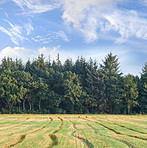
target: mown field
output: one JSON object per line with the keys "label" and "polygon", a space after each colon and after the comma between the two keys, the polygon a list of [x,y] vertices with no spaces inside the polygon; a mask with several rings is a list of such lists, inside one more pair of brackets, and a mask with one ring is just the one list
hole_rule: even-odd
{"label": "mown field", "polygon": [[143,148],[147,147],[147,115],[133,115],[135,116],[123,115],[0,115],[0,148],[14,147],[21,148],[50,148],[54,147],[63,148],[104,148],[125,148],[129,147],[134,148]]}

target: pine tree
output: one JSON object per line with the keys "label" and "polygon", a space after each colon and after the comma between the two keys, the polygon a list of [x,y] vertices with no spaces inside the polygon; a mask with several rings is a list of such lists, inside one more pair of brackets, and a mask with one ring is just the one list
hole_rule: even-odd
{"label": "pine tree", "polygon": [[67,71],[72,71],[73,64],[72,59],[67,59],[64,63],[64,72]]}
{"label": "pine tree", "polygon": [[121,94],[120,82],[119,79],[122,74],[119,69],[118,57],[117,59],[115,54],[115,56],[112,55],[112,53],[110,53],[105,57],[105,61],[104,59],[103,64],[100,64],[100,75],[103,87],[102,89],[103,93],[101,93],[105,96],[103,102],[105,102],[105,106],[106,112],[111,113],[113,113],[115,107],[118,103],[120,100],[122,92]]}
{"label": "pine tree", "polygon": [[97,80],[98,76],[97,71],[97,67],[95,63],[94,63],[92,59],[91,58],[87,66],[87,76],[85,90],[86,90],[87,96],[85,99],[84,105],[85,104],[89,111],[90,112],[91,112],[95,109],[98,111],[99,110],[95,108],[97,108],[98,108],[99,100],[98,87],[97,83],[98,85]]}
{"label": "pine tree", "polygon": [[2,74],[0,76],[0,97],[5,104],[11,114],[12,110],[13,112],[13,106],[16,105],[16,104],[21,102],[21,100],[23,97],[26,90],[22,87],[24,86],[18,87],[18,85],[17,80],[12,76],[12,72],[9,70],[4,70]]}
{"label": "pine tree", "polygon": [[140,112],[145,113],[147,113],[147,63],[146,63],[142,70],[140,81],[139,90],[139,95],[138,100],[140,107]]}
{"label": "pine tree", "polygon": [[125,75],[123,88],[125,93],[124,94],[124,98],[126,103],[127,109],[127,113],[130,114],[133,106],[134,108],[138,103],[136,100],[137,96],[138,98],[137,84],[134,82],[133,77],[132,75],[127,75],[126,77]]}
{"label": "pine tree", "polygon": [[74,113],[74,108],[76,103],[79,102],[80,97],[81,99],[82,93],[82,86],[81,88],[79,80],[76,74],[71,72],[70,70],[68,73],[68,71],[64,73],[64,97],[65,101],[64,99],[66,105],[65,107],[67,111],[67,113]]}

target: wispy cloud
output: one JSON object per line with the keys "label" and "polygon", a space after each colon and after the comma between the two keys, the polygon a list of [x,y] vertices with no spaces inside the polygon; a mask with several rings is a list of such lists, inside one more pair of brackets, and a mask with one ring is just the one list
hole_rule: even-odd
{"label": "wispy cloud", "polygon": [[29,35],[32,30],[33,30],[33,26],[29,23],[26,23],[21,26],[16,24],[12,24],[10,21],[6,20],[3,20],[9,24],[9,27],[6,28],[5,26],[5,28],[1,26],[0,27],[0,31],[4,32],[5,33],[9,36],[10,36],[11,41],[15,44],[18,45],[19,45],[20,40],[21,42],[27,39],[24,34],[24,29],[26,32],[25,34],[28,35]]}
{"label": "wispy cloud", "polygon": [[112,13],[108,14],[105,14],[104,17],[109,23],[109,28],[106,27],[106,31],[113,31],[117,32],[122,36],[115,41],[118,43],[122,43],[128,40],[128,38],[134,37],[139,38],[145,40],[147,40],[147,20],[144,18],[139,16],[139,14],[135,11],[131,11],[127,10],[125,11],[117,10]]}
{"label": "wispy cloud", "polygon": [[56,41],[54,40],[59,41],[57,40],[61,41],[62,40],[66,42],[69,42],[69,40],[65,33],[63,32],[65,31],[60,31],[56,32],[48,33],[47,35],[41,36],[39,35],[31,39],[34,40],[36,42],[40,42],[45,44],[51,42],[52,41]]}
{"label": "wispy cloud", "polygon": [[29,35],[34,29],[31,23],[30,22],[25,24],[24,23],[24,27],[26,31],[26,34]]}
{"label": "wispy cloud", "polygon": [[[145,14],[139,14],[139,12],[132,10],[127,10],[119,7],[119,9],[117,8],[117,4],[125,2],[129,2],[130,1],[122,0],[80,0],[82,1],[76,0],[61,0],[62,7],[63,13],[62,17],[65,23],[72,26],[82,33],[86,43],[90,43],[98,39],[100,34],[105,32],[106,33],[115,32],[119,34],[120,34],[120,36],[115,42],[120,44],[126,42],[129,38],[134,37],[139,38],[145,40],[147,39],[147,20],[143,15]],[[146,4],[147,0],[143,0],[144,4]]]}
{"label": "wispy cloud", "polygon": [[52,3],[48,1],[44,0],[12,0],[15,4],[19,6],[23,11],[23,14],[37,14],[46,12],[54,9],[58,7],[57,3],[56,3],[52,1]]}
{"label": "wispy cloud", "polygon": [[63,13],[62,17],[65,23],[73,25],[73,27],[80,31],[83,35],[85,39],[85,42],[89,43],[94,41],[98,39],[98,31],[97,33],[99,19],[102,17],[102,12],[107,9],[111,9],[115,5],[118,0],[80,0],[61,0],[61,2]]}
{"label": "wispy cloud", "polygon": [[[0,10],[4,13],[7,18],[8,18],[8,13],[2,8],[0,8]],[[1,4],[1,3],[0,2],[0,4]]]}
{"label": "wispy cloud", "polygon": [[22,41],[25,39],[21,34],[21,27],[17,25],[13,25],[10,23],[9,22],[10,27],[7,29],[1,26],[0,25],[0,30],[5,33],[9,36],[10,36],[12,42],[17,45],[19,44],[19,40]]}

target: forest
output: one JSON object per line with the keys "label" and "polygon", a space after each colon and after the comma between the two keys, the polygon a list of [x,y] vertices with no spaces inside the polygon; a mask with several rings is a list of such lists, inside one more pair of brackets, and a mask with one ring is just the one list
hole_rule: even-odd
{"label": "forest", "polygon": [[125,76],[122,71],[121,73],[119,60],[116,55],[109,53],[103,60],[101,65],[97,61],[90,58],[87,62],[84,57],[78,57],[73,63],[73,60],[67,58],[63,64],[60,60],[60,55],[58,54],[56,59],[51,61],[50,55],[46,61],[45,56],[42,54],[37,57],[33,61],[28,60],[27,62],[23,63],[21,59],[13,59],[9,57],[1,59],[0,70],[0,114],[14,113],[19,114],[23,113],[50,114],[147,114],[147,61],[145,64],[140,73],[142,75],[140,77],[129,74]]}

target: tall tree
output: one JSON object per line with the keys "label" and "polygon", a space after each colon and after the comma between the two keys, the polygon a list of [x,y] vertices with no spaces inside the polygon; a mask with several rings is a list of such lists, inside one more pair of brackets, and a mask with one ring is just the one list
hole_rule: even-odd
{"label": "tall tree", "polygon": [[132,107],[134,107],[138,104],[136,100],[137,96],[138,98],[137,84],[134,82],[133,77],[132,75],[127,75],[126,77],[125,75],[124,82],[124,86],[123,84],[124,90],[124,98],[126,103],[128,115],[129,113],[130,115]]}
{"label": "tall tree", "polygon": [[122,74],[119,69],[119,65],[117,56],[115,54],[113,57],[112,53],[110,53],[105,57],[105,61],[104,59],[103,64],[100,64],[100,72],[101,76],[104,86],[105,89],[103,89],[105,96],[105,101],[107,105],[108,114],[109,113],[113,113],[115,107],[118,103],[120,101],[121,95],[122,94],[121,91],[122,91],[120,87],[120,81],[119,81]]}
{"label": "tall tree", "polygon": [[86,108],[90,111],[88,112],[92,112],[94,108],[97,108],[99,103],[98,101],[99,99],[98,89],[98,85],[96,84],[98,84],[97,80],[98,76],[96,64],[94,63],[92,59],[90,59],[90,60],[87,67],[87,76],[85,89],[87,94],[87,98],[86,96],[84,104],[88,107]]}
{"label": "tall tree", "polygon": [[67,111],[67,113],[74,113],[74,109],[75,105],[79,100],[82,95],[82,86],[81,88],[80,83],[77,75],[76,74],[71,72],[72,71],[68,71],[64,73],[64,104],[66,105],[65,107]]}
{"label": "tall tree", "polygon": [[39,78],[38,82],[37,80],[35,95],[34,93],[35,98],[39,99],[38,100],[38,107],[40,113],[41,111],[41,102],[46,99],[47,95],[47,91],[48,87],[46,83],[45,85],[45,82],[41,79],[43,78]]}
{"label": "tall tree", "polygon": [[140,107],[140,112],[145,113],[147,113],[147,61],[144,67],[143,67],[140,80],[139,91],[139,95],[138,100]]}
{"label": "tall tree", "polygon": [[83,88],[85,89],[86,85],[87,73],[87,63],[84,57],[81,56],[81,58],[78,57],[78,58],[73,66],[73,72],[77,74],[79,77],[79,79],[81,83]]}
{"label": "tall tree", "polygon": [[72,59],[67,59],[64,63],[64,72],[67,71],[72,71],[73,64]]}
{"label": "tall tree", "polygon": [[9,111],[9,112],[13,111],[13,106],[17,104],[18,103],[20,103],[22,98],[23,98],[25,91],[26,91],[23,86],[19,87],[18,86],[17,80],[11,75],[11,71],[9,70],[5,70],[0,76],[0,97],[7,107],[8,107]]}
{"label": "tall tree", "polygon": [[17,82],[19,88],[23,87],[25,91],[23,91],[23,98],[21,100],[23,101],[22,105],[23,103],[22,107],[23,105],[23,109],[24,113],[26,110],[25,103],[26,105],[26,100],[28,100],[29,99],[30,101],[30,96],[29,95],[30,91],[29,87],[32,82],[33,82],[33,78],[29,72],[21,71],[18,70],[12,73],[13,77],[16,77],[14,78],[18,81]]}

